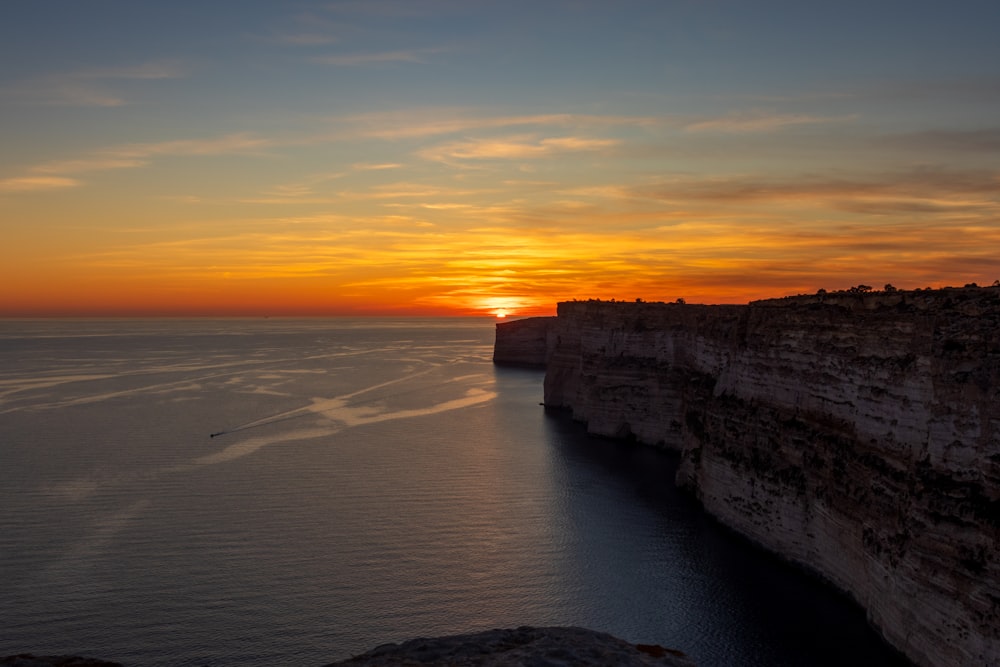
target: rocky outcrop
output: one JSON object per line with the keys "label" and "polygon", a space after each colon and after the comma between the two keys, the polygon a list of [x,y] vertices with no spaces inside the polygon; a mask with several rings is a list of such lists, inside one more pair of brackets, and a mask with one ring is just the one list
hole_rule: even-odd
{"label": "rocky outcrop", "polygon": [[533,317],[498,324],[494,348],[493,361],[498,364],[537,367],[545,366],[551,344],[549,335],[556,318],[552,317]]}
{"label": "rocky outcrop", "polygon": [[890,643],[921,665],[1000,665],[1000,288],[972,288],[870,293],[841,293],[755,302],[745,306],[588,302],[561,303],[550,331],[545,386],[545,405],[566,407],[595,434],[636,439],[681,451],[678,482],[692,489],[708,511],[728,525],[775,552],[812,569],[855,597]]}
{"label": "rocky outcrop", "polygon": [[565,665],[577,667],[606,667],[612,665],[622,667],[694,667],[682,652],[655,645],[633,645],[607,634],[575,627],[521,627],[445,637],[412,639],[401,644],[388,644],[347,660],[332,664],[328,667],[397,667],[401,665],[447,665],[453,667],[539,667]]}
{"label": "rocky outcrop", "polygon": [[[461,667],[540,667],[566,665],[580,667],[696,667],[682,652],[653,644],[632,644],[608,634],[577,627],[534,627],[525,626],[515,629],[500,629],[444,637],[411,639],[400,644],[386,644],[346,660],[330,663],[327,667],[398,667],[410,665]],[[29,653],[0,658],[0,667],[124,667],[119,663],[75,656],[36,656]]]}
{"label": "rocky outcrop", "polygon": [[25,653],[0,658],[0,666],[5,667],[123,667],[120,663],[91,658],[76,656],[37,656]]}

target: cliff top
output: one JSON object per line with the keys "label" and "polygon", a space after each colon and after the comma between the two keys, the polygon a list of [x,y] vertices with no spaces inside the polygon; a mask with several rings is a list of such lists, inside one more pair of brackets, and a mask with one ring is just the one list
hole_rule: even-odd
{"label": "cliff top", "polygon": [[877,290],[865,285],[861,285],[842,290],[832,291],[820,290],[813,294],[804,294],[755,300],[744,305],[736,304],[688,304],[681,299],[671,302],[635,300],[627,301],[593,299],[567,301],[558,303],[558,311],[612,307],[638,312],[658,311],[689,308],[724,310],[728,309],[741,310],[747,307],[794,307],[818,304],[841,307],[853,310],[877,310],[904,307],[919,310],[947,309],[964,305],[1000,306],[1000,281],[994,285],[982,287],[972,284],[961,287],[952,287],[905,290],[887,285],[885,289]]}

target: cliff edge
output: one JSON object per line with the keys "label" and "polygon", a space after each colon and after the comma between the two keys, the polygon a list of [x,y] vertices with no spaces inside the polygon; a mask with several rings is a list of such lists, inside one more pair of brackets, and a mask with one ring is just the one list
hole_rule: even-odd
{"label": "cliff edge", "polygon": [[753,302],[745,307],[589,301],[562,303],[547,335],[545,405],[566,407],[596,435],[633,438],[681,452],[678,483],[691,489],[711,515],[769,549],[810,568],[850,594],[866,609],[870,620],[892,644],[919,665],[1000,665],[1000,288],[969,288],[868,293],[837,293]]}

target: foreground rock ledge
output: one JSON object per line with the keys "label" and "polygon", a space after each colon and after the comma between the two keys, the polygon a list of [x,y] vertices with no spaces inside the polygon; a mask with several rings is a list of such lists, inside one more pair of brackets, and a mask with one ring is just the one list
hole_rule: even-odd
{"label": "foreground rock ledge", "polygon": [[380,667],[430,665],[447,665],[457,667],[491,667],[510,666],[553,667],[571,665],[575,667],[644,666],[694,667],[683,653],[656,645],[632,644],[608,634],[576,627],[521,627],[516,629],[501,629],[446,637],[413,639],[400,644],[386,644],[361,655],[328,666]]}
{"label": "foreground rock ledge", "polygon": [[[450,667],[605,667],[640,667],[644,666],[695,667],[681,652],[656,645],[632,644],[608,634],[576,627],[554,627],[540,628],[524,626],[516,629],[501,629],[445,637],[412,639],[401,644],[387,644],[347,660],[331,663],[328,667],[346,666],[363,667],[394,667],[446,665]],[[124,667],[119,663],[74,656],[35,656],[28,653],[0,658],[0,667]]]}
{"label": "foreground rock ledge", "polygon": [[75,656],[37,656],[26,653],[0,658],[0,666],[5,667],[124,667],[119,663],[90,658]]}

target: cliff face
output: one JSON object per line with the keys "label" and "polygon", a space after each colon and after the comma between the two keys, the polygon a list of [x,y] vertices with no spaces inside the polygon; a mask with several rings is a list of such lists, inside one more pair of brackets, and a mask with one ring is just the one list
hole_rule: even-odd
{"label": "cliff face", "polygon": [[589,302],[562,303],[550,332],[545,405],[566,407],[595,434],[634,438],[680,450],[682,459],[678,482],[693,489],[708,511],[725,523],[776,552],[813,569],[856,598],[888,640],[920,665],[1000,665],[1000,288],[807,296],[730,306]]}
{"label": "cliff face", "polygon": [[550,346],[550,334],[556,318],[552,317],[533,317],[497,324],[497,333],[494,347],[493,362],[500,364],[539,367],[545,367]]}

